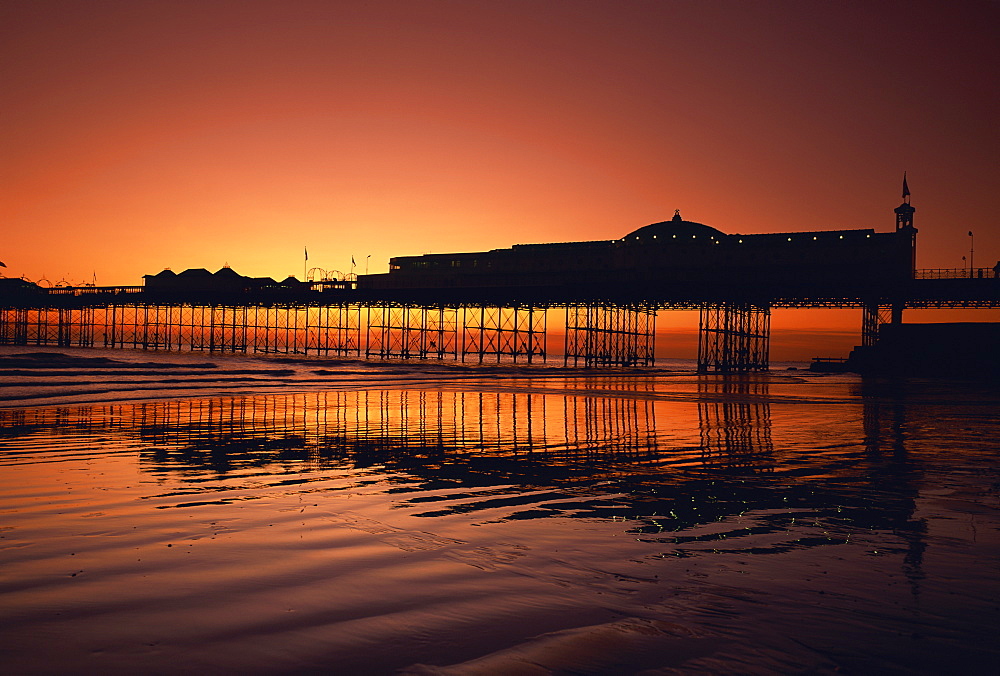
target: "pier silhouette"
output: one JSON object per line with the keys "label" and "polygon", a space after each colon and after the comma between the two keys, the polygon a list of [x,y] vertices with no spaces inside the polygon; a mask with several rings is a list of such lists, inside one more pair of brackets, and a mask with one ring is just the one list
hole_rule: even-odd
{"label": "pier silhouette", "polygon": [[731,234],[682,218],[678,211],[671,220],[650,224],[614,240],[522,245],[482,252],[391,258],[389,272],[307,282],[244,277],[226,266],[215,273],[202,269],[146,275],[144,286],[44,288],[18,280],[0,280],[0,344],[70,346],[417,359],[449,359],[482,363],[506,360],[529,363],[546,360],[549,311],[565,312],[563,362],[572,366],[648,366],[654,363],[656,312],[663,310],[699,310],[699,371],[740,372],[768,369],[771,308],[856,308],[862,310],[860,347],[874,346],[884,323],[899,324],[906,308],[1000,308],[1000,277],[995,269],[923,270],[915,269],[916,228],[907,190],[895,211],[895,230],[817,230],[749,235]]}

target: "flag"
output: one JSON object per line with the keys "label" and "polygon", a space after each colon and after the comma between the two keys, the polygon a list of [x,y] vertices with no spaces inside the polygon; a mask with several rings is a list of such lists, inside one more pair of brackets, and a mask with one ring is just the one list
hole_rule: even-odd
{"label": "flag", "polygon": [[907,183],[906,177],[906,173],[904,172],[903,184],[902,191],[902,197],[905,198],[910,195],[910,192]]}
{"label": "flag", "polygon": [[304,247],[304,256],[306,261],[308,261],[308,252],[306,247]]}
{"label": "flag", "polygon": [[7,267],[1,260],[0,262],[0,267],[2,267],[6,268]]}
{"label": "flag", "polygon": [[352,263],[352,267],[356,265],[354,256],[352,255],[351,261]]}

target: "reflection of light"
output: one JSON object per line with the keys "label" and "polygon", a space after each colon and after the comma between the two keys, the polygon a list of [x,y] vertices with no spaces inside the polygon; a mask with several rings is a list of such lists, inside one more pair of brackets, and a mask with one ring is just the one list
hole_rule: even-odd
{"label": "reflection of light", "polygon": [[[38,409],[21,412],[18,424],[106,435],[135,434],[154,450],[143,455],[153,473],[181,465],[223,474],[263,463],[350,464],[357,466],[391,463],[422,464],[430,460],[466,463],[488,458],[532,462],[543,458],[548,465],[578,466],[580,462],[702,464],[707,467],[739,467],[756,471],[771,469],[773,463],[766,381],[727,381],[699,383],[698,424],[687,431],[676,420],[678,409],[668,403],[641,398],[511,392],[459,392],[400,390],[360,390],[149,402],[141,404],[81,407],[75,419],[68,419],[56,409]],[[647,384],[631,380],[599,385],[624,390],[646,391]],[[0,410],[0,424],[8,423],[14,414]]]}
{"label": "reflection of light", "polygon": [[712,466],[739,467],[753,471],[767,471],[773,469],[773,444],[771,440],[770,406],[768,399],[768,381],[751,378],[727,378],[720,380],[709,379],[699,382],[698,389],[703,398],[699,403],[699,422],[702,438],[703,463]]}
{"label": "reflection of light", "polygon": [[[641,399],[523,393],[356,390],[279,396],[267,395],[200,400],[151,402],[137,405],[94,406],[81,409],[81,420],[91,432],[104,433],[109,429],[131,430],[158,449],[148,458],[157,466],[174,465],[199,466],[219,473],[266,461],[379,463],[433,457],[452,457],[463,462],[472,458],[545,458],[550,464],[575,463],[581,460],[651,459],[658,451],[653,401]],[[32,423],[53,429],[74,424],[60,417],[54,408],[31,411]]]}

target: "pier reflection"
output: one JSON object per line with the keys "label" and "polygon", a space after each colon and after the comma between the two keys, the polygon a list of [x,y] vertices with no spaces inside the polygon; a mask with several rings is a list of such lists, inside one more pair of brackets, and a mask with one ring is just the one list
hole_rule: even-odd
{"label": "pier reflection", "polygon": [[747,471],[764,471],[774,469],[774,449],[771,433],[770,407],[767,377],[750,374],[735,374],[724,377],[703,377],[699,382],[699,402],[698,406],[703,460],[706,466],[721,467],[730,469],[741,468]]}
{"label": "pier reflection", "polygon": [[[656,462],[680,460],[713,468],[741,468],[759,472],[774,468],[767,380],[737,377],[706,379],[698,384],[697,429],[676,404],[647,398],[560,395],[543,393],[404,390],[354,390],[282,395],[265,395],[0,411],[0,424],[7,434],[48,429],[78,432],[135,434],[154,449],[142,453],[153,469],[227,472],[246,466],[287,462],[316,465],[347,462],[359,466],[421,458],[471,455],[562,463]],[[658,412],[670,425],[658,431]]]}
{"label": "pier reflection", "polygon": [[147,469],[227,472],[262,463],[308,463],[316,467],[346,463],[359,466],[454,456],[500,457],[560,464],[618,461],[656,461],[660,451],[654,401],[617,397],[568,396],[536,393],[477,392],[426,390],[352,390],[286,395],[268,395],[55,408],[0,411],[0,423],[7,432],[20,434],[48,429],[72,432],[133,434],[152,447],[141,454]]}
{"label": "pier reflection", "polygon": [[[553,516],[623,517],[634,523],[631,531],[677,555],[692,555],[708,547],[718,552],[723,541],[741,551],[772,551],[844,543],[857,528],[898,532],[906,542],[908,565],[919,569],[922,525],[912,519],[921,467],[907,456],[902,403],[863,394],[864,416],[845,428],[847,436],[820,450],[811,435],[785,425],[776,444],[767,376],[703,376],[688,399],[658,400],[645,385],[599,395],[526,391],[358,390],[0,411],[0,434],[122,438],[139,447],[139,468],[148,476],[196,485],[217,484],[278,486],[298,482],[292,475],[320,477],[334,471],[386,482],[396,504],[414,507],[427,502],[426,492],[441,489],[478,489],[460,501],[436,501],[434,510],[414,513],[423,517],[495,508],[491,491],[511,498],[503,518],[517,519]],[[703,525],[729,523],[727,527],[695,533]],[[763,540],[778,533],[782,539]]]}
{"label": "pier reflection", "polygon": [[347,390],[281,395],[258,395],[30,409],[0,410],[0,436],[44,431],[134,435],[155,449],[142,455],[165,469],[225,472],[262,463],[306,462],[317,467],[344,462],[360,466],[425,457],[461,456],[504,457],[558,464],[634,462],[683,464],[693,467],[766,471],[773,469],[774,459],[767,380],[753,375],[699,378],[695,404],[656,400],[649,382],[582,381],[583,389],[602,389],[609,396],[573,395],[531,392],[479,392],[436,390]]}
{"label": "pier reflection", "polygon": [[920,491],[919,484],[924,472],[919,458],[911,458],[907,448],[907,414],[906,397],[910,388],[900,381],[867,380],[857,388],[863,403],[863,427],[871,490],[880,492],[882,501],[890,500],[895,504],[889,513],[891,520],[889,525],[897,536],[905,542],[903,569],[914,595],[919,594],[921,581],[926,577],[922,567],[928,529],[926,518],[915,518]]}

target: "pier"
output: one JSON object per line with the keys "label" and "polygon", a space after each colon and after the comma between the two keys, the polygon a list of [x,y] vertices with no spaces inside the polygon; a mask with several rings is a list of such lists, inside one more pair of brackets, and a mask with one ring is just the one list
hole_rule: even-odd
{"label": "pier", "polygon": [[913,308],[1000,308],[1000,281],[996,269],[924,270],[915,269],[916,231],[908,198],[896,210],[896,229],[889,233],[866,229],[740,235],[685,220],[677,212],[671,220],[645,226],[614,240],[521,245],[491,251],[392,258],[389,273],[311,282],[243,277],[229,268],[148,274],[142,287],[44,287],[8,278],[0,286],[0,344],[307,355],[384,359],[452,360],[476,363],[543,363],[550,353],[549,328],[561,327],[563,363],[569,366],[648,366],[654,363],[657,312],[675,310],[699,310],[698,368],[705,372],[765,371],[769,364],[770,311],[774,308],[855,308],[861,310],[859,346],[874,346],[884,324],[900,324],[904,311]]}

